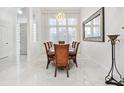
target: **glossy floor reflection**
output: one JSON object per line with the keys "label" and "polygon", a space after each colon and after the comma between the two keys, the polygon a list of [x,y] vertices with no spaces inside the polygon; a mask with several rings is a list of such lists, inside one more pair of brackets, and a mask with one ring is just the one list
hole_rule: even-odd
{"label": "glossy floor reflection", "polygon": [[46,57],[44,54],[42,57],[34,61],[27,61],[26,56],[21,56],[20,59],[16,62],[8,62],[10,61],[5,62],[1,62],[0,65],[0,85],[36,85],[56,85],[69,86],[67,85],[74,86],[80,85],[85,86],[96,86],[98,85],[103,86],[107,85],[104,82],[104,78],[106,75],[106,73],[107,71],[101,67],[90,60],[90,59],[78,57],[78,68],[76,68],[75,64],[72,62],[71,61],[69,73],[69,78],[67,78],[66,71],[60,70],[58,71],[56,79],[54,76],[54,71],[55,69],[53,64],[52,63],[50,64],[48,69],[46,71]]}

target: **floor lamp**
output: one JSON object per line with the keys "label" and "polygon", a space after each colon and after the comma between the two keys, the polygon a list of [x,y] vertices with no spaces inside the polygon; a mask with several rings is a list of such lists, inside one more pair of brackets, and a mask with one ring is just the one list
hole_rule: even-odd
{"label": "floor lamp", "polygon": [[[123,79],[117,68],[115,58],[115,45],[117,41],[120,41],[116,38],[120,35],[106,35],[108,36],[110,40],[108,41],[111,41],[112,53],[112,64],[110,70],[108,74],[105,78],[105,83],[107,84],[111,84],[120,86],[124,86],[124,77]],[[117,74],[120,76],[120,80],[119,81],[114,78],[114,68],[116,72],[117,70]]]}

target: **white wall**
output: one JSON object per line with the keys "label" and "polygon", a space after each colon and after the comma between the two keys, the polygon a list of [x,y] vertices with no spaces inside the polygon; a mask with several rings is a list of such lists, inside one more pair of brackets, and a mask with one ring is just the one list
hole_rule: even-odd
{"label": "white wall", "polygon": [[6,27],[8,32],[8,45],[7,54],[9,59],[12,60],[13,60],[14,56],[15,58],[16,48],[16,34],[15,36],[16,32],[16,20],[17,12],[16,8],[12,8],[6,7],[8,8],[2,8],[1,6],[0,11],[0,25],[2,25]]}
{"label": "white wall", "polygon": [[[40,57],[41,57],[41,32],[40,28],[41,30],[41,25],[39,20],[41,20],[40,17],[41,19],[40,14],[40,10],[39,9],[41,8],[30,8],[32,7],[28,8],[28,14],[29,12],[28,17],[28,27],[27,25],[28,29],[27,34],[28,34],[27,39],[27,44],[28,42],[27,47],[28,60],[35,60]],[[33,25],[34,21],[33,18],[34,14],[36,17],[36,22],[38,27],[37,30],[37,39],[34,43],[33,38],[34,38],[33,35],[34,34],[33,31]],[[33,12],[34,10],[35,12],[36,13]]]}
{"label": "white wall", "polygon": [[[104,68],[109,69],[111,64],[111,45],[109,41],[108,43],[108,37],[106,35],[109,34],[117,34],[119,33],[120,35],[119,40],[120,38],[120,43],[117,43],[116,46],[116,59],[117,65],[119,69],[120,72],[124,74],[124,56],[123,58],[124,52],[124,30],[120,28],[123,26],[124,26],[124,8],[120,8],[112,7],[113,8],[108,7],[106,9],[105,7],[105,42],[92,42],[82,41],[81,44],[81,49],[82,49],[81,51],[82,57],[86,57],[91,58],[92,62],[95,62],[99,64],[104,67]],[[82,23],[85,20],[100,8],[98,7],[85,7],[87,8],[82,8]]]}

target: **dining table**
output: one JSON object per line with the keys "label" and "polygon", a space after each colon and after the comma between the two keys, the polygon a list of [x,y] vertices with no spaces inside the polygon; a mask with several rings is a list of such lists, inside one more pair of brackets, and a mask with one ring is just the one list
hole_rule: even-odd
{"label": "dining table", "polygon": [[[76,49],[71,47],[69,47],[69,55],[72,55],[76,53]],[[54,47],[51,47],[48,51],[48,53],[53,54],[55,54],[55,50]]]}

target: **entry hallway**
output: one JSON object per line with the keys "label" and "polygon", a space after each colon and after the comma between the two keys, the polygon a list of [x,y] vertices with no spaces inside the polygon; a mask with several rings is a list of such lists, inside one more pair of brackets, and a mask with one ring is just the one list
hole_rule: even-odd
{"label": "entry hallway", "polygon": [[37,85],[55,85],[60,86],[58,85],[66,86],[70,85],[71,86],[79,85],[88,86],[92,86],[101,85],[99,86],[107,85],[103,82],[105,81],[104,78],[106,76],[107,72],[108,71],[104,69],[94,62],[88,58],[84,57],[80,57],[80,55],[78,55],[78,68],[76,68],[75,64],[72,62],[71,61],[69,73],[70,75],[68,79],[64,70],[58,70],[57,76],[55,79],[54,74],[55,68],[53,64],[51,62],[48,69],[46,69],[46,59],[47,59],[45,55],[42,55],[42,57],[39,57],[39,59],[32,61],[27,61],[27,57],[25,56],[21,56],[19,61],[19,59],[18,58],[16,62],[1,62],[0,65],[0,85],[12,85],[10,86],[17,85],[30,85],[28,86]]}

